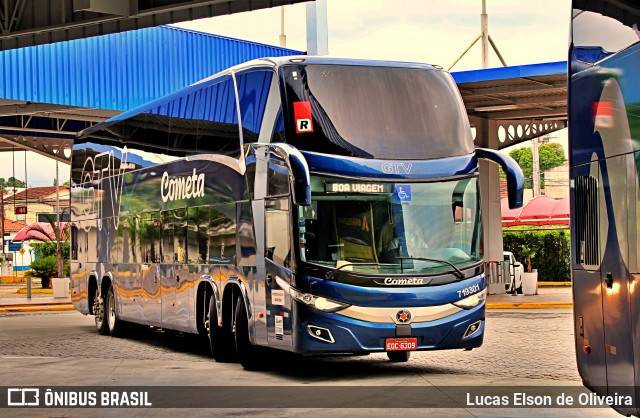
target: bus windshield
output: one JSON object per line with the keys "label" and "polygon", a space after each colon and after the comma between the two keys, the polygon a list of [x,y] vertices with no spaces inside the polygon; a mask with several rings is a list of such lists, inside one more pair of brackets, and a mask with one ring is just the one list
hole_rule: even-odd
{"label": "bus windshield", "polygon": [[441,274],[452,270],[452,266],[436,260],[446,261],[460,268],[471,266],[483,259],[480,248],[481,236],[481,223],[478,184],[476,177],[441,182],[417,183],[363,182],[312,176],[312,206],[299,208],[301,251],[301,259],[306,262],[357,273],[370,274]]}
{"label": "bus windshield", "polygon": [[473,149],[470,127],[464,106],[452,77],[444,71],[432,69],[366,66],[302,64],[283,67],[288,113],[293,118],[289,122],[289,133],[287,141],[300,150],[364,158],[399,159],[432,159],[471,154]]}

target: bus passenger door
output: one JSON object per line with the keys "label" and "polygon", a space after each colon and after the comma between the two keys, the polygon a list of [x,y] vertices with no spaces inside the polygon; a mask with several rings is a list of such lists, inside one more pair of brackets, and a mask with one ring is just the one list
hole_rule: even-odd
{"label": "bus passenger door", "polygon": [[190,321],[191,288],[188,284],[189,276],[187,265],[187,250],[186,246],[187,230],[187,217],[186,208],[170,210],[162,212],[161,261],[162,282],[161,286],[162,312],[162,326],[171,329],[185,331],[191,330]]}
{"label": "bus passenger door", "polygon": [[[277,158],[269,155],[263,147],[256,150],[256,171],[253,207],[258,252],[256,261],[257,269],[257,282],[254,304],[256,308],[256,341],[274,347],[292,349],[291,320],[291,297],[276,283],[276,279],[284,280],[287,284],[291,282],[289,270],[291,259],[291,213],[288,170],[283,162]],[[260,314],[264,305],[265,329],[261,329]]]}
{"label": "bus passenger door", "polygon": [[269,346],[289,349],[293,346],[292,332],[292,301],[288,291],[291,281],[290,271],[292,254],[291,241],[291,212],[289,196],[265,199],[265,258],[266,282],[265,291],[267,311],[267,331]]}
{"label": "bus passenger door", "polygon": [[[629,297],[631,276],[629,272],[628,219],[628,206],[627,159],[632,160],[632,155],[624,155],[601,160],[600,182],[604,187],[604,202],[600,202],[601,212],[608,220],[600,225],[600,242],[606,246],[601,266],[601,280],[603,292],[604,334],[604,347],[607,371],[607,385],[621,395],[633,395],[633,387],[635,387],[633,346],[629,304]],[[624,393],[626,387],[630,393]]]}
{"label": "bus passenger door", "polygon": [[268,316],[267,317],[267,333],[270,346],[287,349],[291,349],[293,345],[292,332],[292,300],[288,292],[288,287],[291,283],[290,271],[292,254],[291,241],[291,201],[289,179],[289,171],[285,163],[278,158],[273,157],[268,160],[267,173],[267,195],[265,199],[265,264],[267,284],[265,293]]}

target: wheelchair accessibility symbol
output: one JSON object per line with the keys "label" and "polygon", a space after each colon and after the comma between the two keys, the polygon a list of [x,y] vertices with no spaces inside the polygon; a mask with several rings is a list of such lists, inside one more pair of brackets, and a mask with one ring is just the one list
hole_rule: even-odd
{"label": "wheelchair accessibility symbol", "polygon": [[395,187],[395,195],[396,201],[405,202],[409,202],[412,200],[411,195],[411,186],[406,184],[396,184]]}

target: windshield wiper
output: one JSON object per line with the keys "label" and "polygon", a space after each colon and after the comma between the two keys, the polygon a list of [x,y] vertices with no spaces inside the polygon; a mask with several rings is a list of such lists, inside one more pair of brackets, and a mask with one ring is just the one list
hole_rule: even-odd
{"label": "windshield wiper", "polygon": [[338,271],[346,267],[351,266],[380,266],[380,263],[347,263],[338,267],[333,270],[330,271],[325,274],[325,279],[328,280],[333,280],[333,278]]}
{"label": "windshield wiper", "polygon": [[466,277],[464,273],[452,263],[448,261],[433,258],[417,257],[412,257],[398,256],[397,259],[401,260],[401,274],[403,269],[403,260],[411,260],[426,261],[437,262],[449,265],[454,271],[452,272],[460,281]]}

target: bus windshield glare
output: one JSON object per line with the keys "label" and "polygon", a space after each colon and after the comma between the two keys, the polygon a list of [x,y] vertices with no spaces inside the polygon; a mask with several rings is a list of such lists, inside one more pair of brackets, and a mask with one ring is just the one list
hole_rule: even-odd
{"label": "bus windshield glare", "polygon": [[287,125],[294,127],[296,122],[308,120],[308,124],[291,130],[288,141],[299,150],[365,158],[398,159],[412,159],[419,155],[421,159],[432,159],[471,154],[473,150],[473,143],[465,109],[454,81],[448,73],[438,70],[367,66],[323,65],[290,65],[283,68],[289,113],[296,119]]}
{"label": "bus windshield glare", "polygon": [[[299,208],[301,231],[301,259],[307,262],[361,274],[440,274],[451,271],[451,266],[435,260],[447,261],[459,268],[469,267],[481,261],[481,222],[478,183],[476,177],[459,180],[425,183],[362,182],[312,176],[312,206]],[[427,257],[434,260],[419,260]]]}

